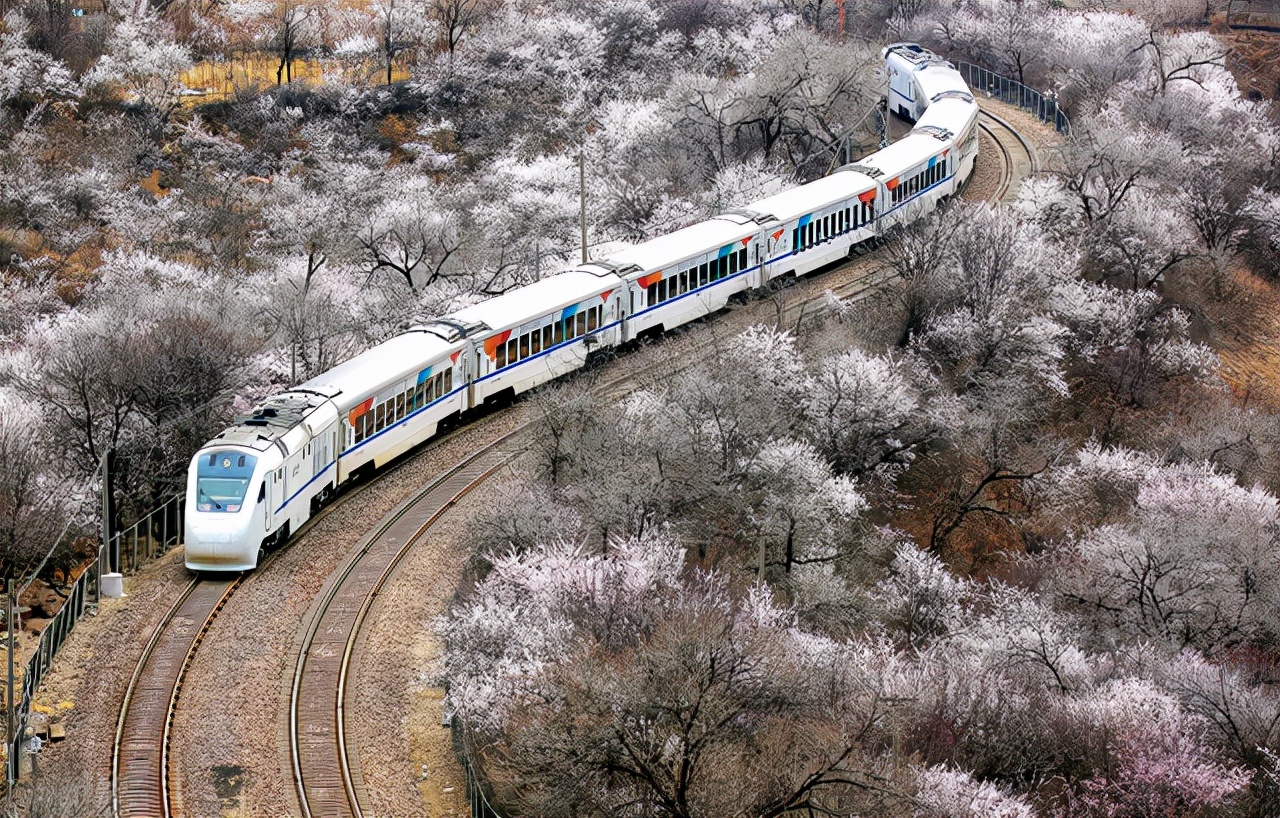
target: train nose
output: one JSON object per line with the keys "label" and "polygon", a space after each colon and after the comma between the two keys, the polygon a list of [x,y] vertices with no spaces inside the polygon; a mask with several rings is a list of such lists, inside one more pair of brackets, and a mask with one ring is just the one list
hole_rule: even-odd
{"label": "train nose", "polygon": [[[190,521],[188,526],[186,548],[186,565],[194,570],[242,570],[253,566],[256,556],[256,549],[247,542],[247,526],[244,521],[225,518],[232,515],[221,515],[203,514]],[[216,516],[222,519],[209,519]]]}

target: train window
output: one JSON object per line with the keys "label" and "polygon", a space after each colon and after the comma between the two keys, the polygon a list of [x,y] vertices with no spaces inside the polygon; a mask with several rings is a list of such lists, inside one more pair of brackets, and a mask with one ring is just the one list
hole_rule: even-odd
{"label": "train window", "polygon": [[800,228],[793,229],[792,242],[792,246],[793,252],[800,250]]}
{"label": "train window", "polygon": [[597,308],[588,309],[587,320],[587,331],[594,331],[598,326],[598,315]]}
{"label": "train window", "polygon": [[452,392],[452,369],[447,369],[444,374],[444,389],[446,393]]}
{"label": "train window", "polygon": [[[425,397],[426,391],[426,387],[425,383],[419,383],[416,388],[416,406],[420,408],[426,405],[427,401]],[[505,359],[505,346],[500,346],[498,350],[503,356]]]}
{"label": "train window", "polygon": [[506,366],[506,344],[499,344],[495,351],[495,367],[499,369]]}
{"label": "train window", "polygon": [[656,305],[657,301],[657,284],[650,284],[647,289],[647,303],[650,307]]}
{"label": "train window", "polygon": [[542,328],[543,342],[543,348],[546,349],[550,348],[553,344],[552,335],[552,328],[550,324]]}
{"label": "train window", "polygon": [[689,288],[688,283],[689,274],[687,270],[680,272],[679,277],[680,286],[679,287],[680,294],[686,293]]}
{"label": "train window", "polygon": [[585,312],[579,312],[576,317],[577,329],[576,336],[583,336],[586,332],[586,316]]}
{"label": "train window", "polygon": [[747,266],[747,252],[745,247],[738,250],[739,266],[739,270],[745,270]]}
{"label": "train window", "polygon": [[553,326],[552,344],[560,344],[564,339],[564,328],[563,321],[557,319]]}
{"label": "train window", "polygon": [[530,354],[529,336],[527,333],[520,336],[519,343],[519,355],[521,360],[528,358]]}
{"label": "train window", "polygon": [[541,333],[538,329],[531,332],[531,338],[530,355],[537,355],[541,350]]}
{"label": "train window", "polygon": [[507,359],[508,365],[516,363],[518,360],[518,352],[517,345],[518,341],[516,339],[512,339],[507,344]]}
{"label": "train window", "polygon": [[672,280],[664,278],[658,282],[658,302],[664,302],[669,299],[669,288]]}
{"label": "train window", "polygon": [[737,272],[737,256],[735,252],[728,255],[729,268],[728,270],[730,276]]}
{"label": "train window", "polygon": [[402,394],[396,396],[395,403],[395,420],[403,419],[405,414],[405,398],[402,392]]}
{"label": "train window", "polygon": [[708,266],[705,262],[698,266],[698,278],[700,286],[705,286],[708,282]]}

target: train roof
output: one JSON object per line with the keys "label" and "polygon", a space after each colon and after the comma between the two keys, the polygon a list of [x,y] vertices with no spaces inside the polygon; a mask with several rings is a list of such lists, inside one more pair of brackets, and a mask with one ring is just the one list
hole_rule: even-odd
{"label": "train roof", "polygon": [[235,445],[260,451],[264,451],[284,438],[287,433],[299,425],[302,421],[327,402],[327,397],[317,393],[292,391],[268,397],[248,414],[237,418],[231,425],[205,444],[201,449],[231,445]]}
{"label": "train roof", "polygon": [[958,138],[966,126],[976,119],[979,107],[973,102],[957,98],[944,98],[930,104],[917,123],[917,128],[932,127],[941,127],[951,132],[952,136]]}
{"label": "train roof", "polygon": [[746,209],[757,212],[770,214],[780,221],[788,221],[833,203],[876,188],[875,180],[864,174],[850,170],[843,170],[798,187],[752,202]]}
{"label": "train roof", "polygon": [[[633,266],[645,272],[657,270],[703,252],[714,251],[725,245],[755,233],[758,228],[753,222],[752,227],[746,227],[743,222],[721,218],[714,218],[684,228],[673,233],[655,238],[611,255],[607,260],[625,271],[639,272],[631,270]],[[752,220],[744,217],[744,221]]]}
{"label": "train roof", "polygon": [[942,94],[950,92],[969,94],[972,100],[970,89],[959,71],[949,63],[934,63],[915,71],[915,79],[926,100],[933,101]]}
{"label": "train roof", "polygon": [[520,325],[621,286],[621,279],[615,274],[602,267],[599,271],[575,269],[562,272],[511,292],[462,309],[448,316],[449,320],[468,325],[481,325],[490,330],[499,330]]}
{"label": "train roof", "polygon": [[913,132],[894,143],[864,158],[853,167],[874,176],[879,171],[878,181],[885,182],[902,172],[936,154],[942,149],[942,143],[930,134]]}
{"label": "train roof", "polygon": [[311,379],[296,387],[294,391],[311,391],[331,397],[342,411],[347,411],[363,397],[449,357],[464,345],[459,341],[450,342],[431,332],[415,328],[407,332],[393,337],[326,372]]}

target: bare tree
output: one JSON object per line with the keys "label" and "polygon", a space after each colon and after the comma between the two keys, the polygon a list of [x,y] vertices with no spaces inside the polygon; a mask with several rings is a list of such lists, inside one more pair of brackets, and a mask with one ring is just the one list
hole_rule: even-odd
{"label": "bare tree", "polygon": [[430,15],[440,26],[442,42],[449,55],[450,61],[454,57],[456,50],[463,38],[471,29],[480,23],[489,12],[488,0],[431,0]]}

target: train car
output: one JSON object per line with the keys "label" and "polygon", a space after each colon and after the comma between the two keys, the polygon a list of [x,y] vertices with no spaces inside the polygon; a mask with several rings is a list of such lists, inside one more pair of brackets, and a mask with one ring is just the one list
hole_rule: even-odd
{"label": "train car", "polygon": [[[845,168],[839,172],[799,187],[753,202],[743,209],[719,218],[729,218],[737,214],[752,214],[764,227],[764,260],[758,286],[785,275],[803,275],[847,256],[853,246],[876,236],[878,186],[875,180],[862,173]],[[760,214],[769,214],[763,221]]]}
{"label": "train car", "polygon": [[446,320],[452,324],[482,328],[468,335],[469,380],[466,407],[473,408],[497,399],[511,397],[583,366],[590,351],[617,346],[621,341],[624,281],[608,269],[567,271],[451,314]]}
{"label": "train car", "polygon": [[905,138],[829,176],[739,208],[415,327],[284,393],[269,398],[197,451],[189,467],[185,525],[186,565],[191,570],[247,570],[256,567],[262,549],[288,538],[343,484],[386,463],[436,434],[442,426],[487,403],[516,395],[582,367],[590,353],[678,326],[724,308],[732,295],[761,287],[783,275],[803,275],[836,260],[895,226],[920,217],[960,188],[972,173],[977,152],[977,105],[959,73],[947,62],[915,44],[898,43],[883,50],[890,79],[889,107],[917,124]]}
{"label": "train car", "polygon": [[458,363],[466,343],[446,339],[436,332],[422,330],[399,335],[285,393],[269,398],[197,451],[189,468],[184,530],[187,567],[193,570],[245,570],[256,567],[261,549],[283,541],[315,512],[339,485],[390,460],[436,433],[440,422],[460,414],[466,378]]}
{"label": "train car", "polygon": [[952,64],[930,51],[914,43],[895,43],[884,48],[881,53],[886,65],[889,91],[887,99],[888,109],[909,122],[916,122],[940,93],[960,87],[967,91],[967,86]]}
{"label": "train car", "polygon": [[[622,342],[648,334],[656,334],[717,311],[725,306],[732,295],[759,285],[759,280],[751,277],[758,272],[763,255],[762,232],[759,224],[747,217],[741,223],[723,219],[711,219],[637,245],[611,256],[598,266],[623,278],[626,283],[623,307]],[[577,268],[583,270],[591,269],[593,264]]]}

